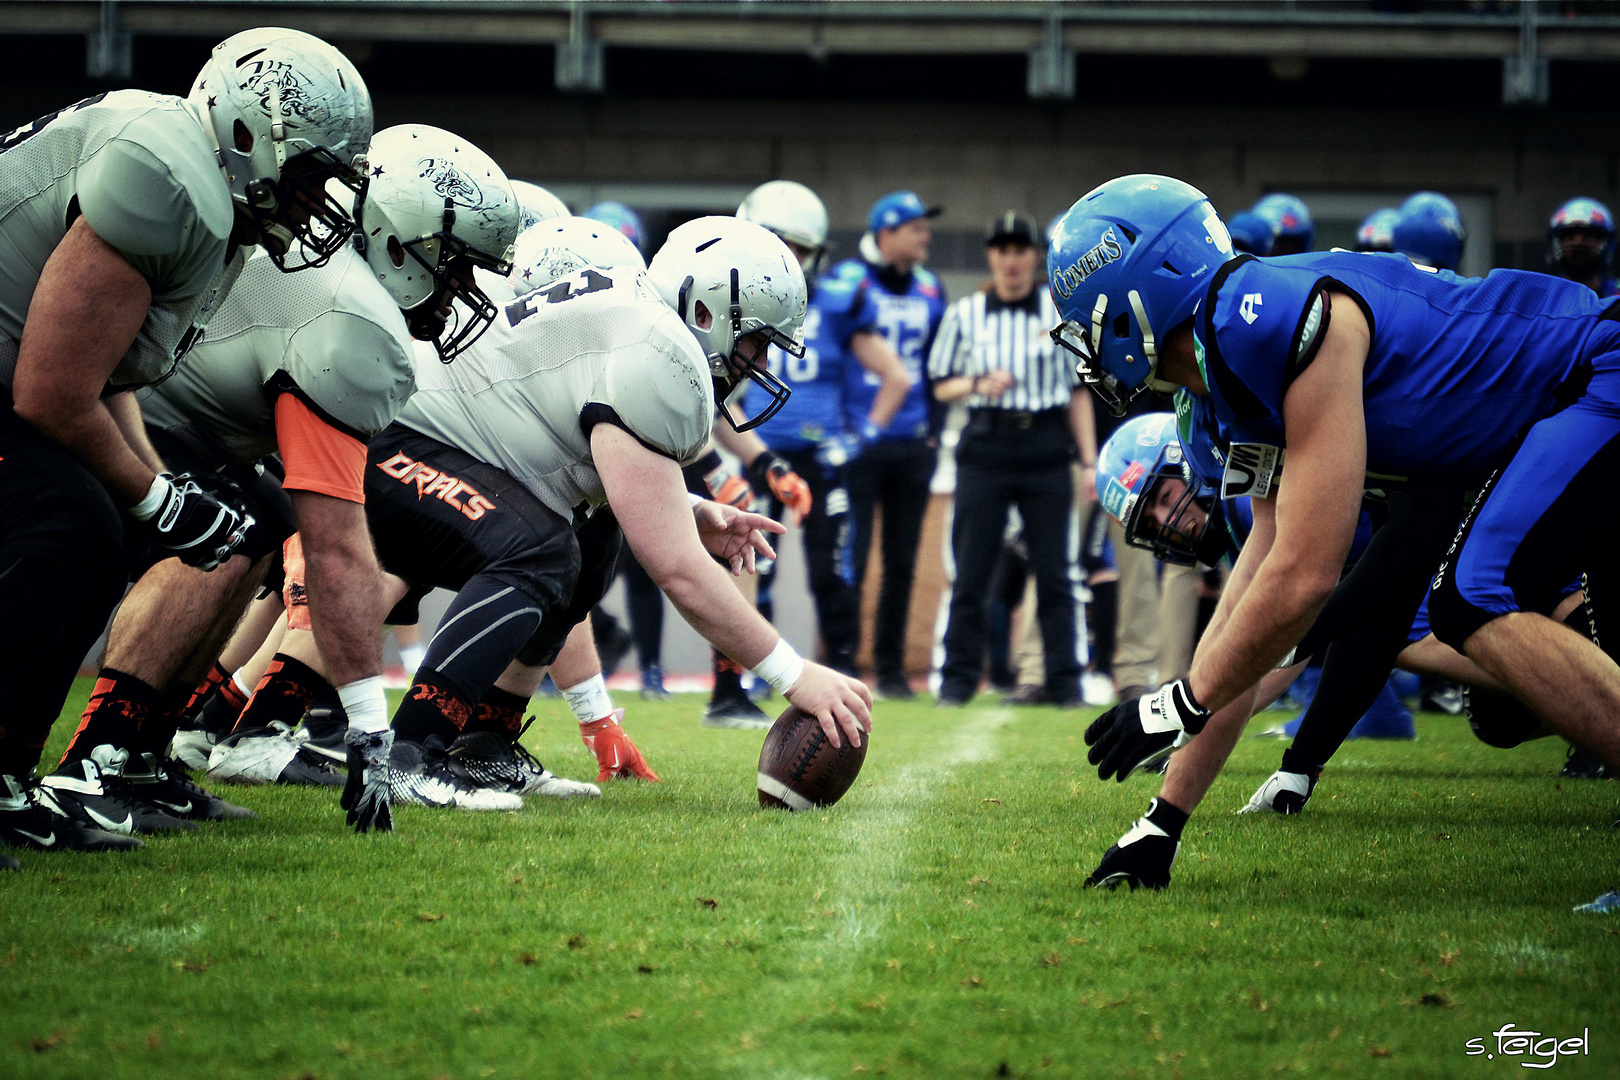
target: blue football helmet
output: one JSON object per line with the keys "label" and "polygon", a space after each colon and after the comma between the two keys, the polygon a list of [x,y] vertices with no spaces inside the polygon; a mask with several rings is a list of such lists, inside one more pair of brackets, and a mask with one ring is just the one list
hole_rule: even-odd
{"label": "blue football helmet", "polygon": [[1283,193],[1275,193],[1264,197],[1250,210],[1271,224],[1274,240],[1271,254],[1280,255],[1294,254],[1313,250],[1315,238],[1314,221],[1306,204],[1296,196]]}
{"label": "blue football helmet", "polygon": [[1394,227],[1400,216],[1399,209],[1387,207],[1375,211],[1366,218],[1358,228],[1356,250],[1363,252],[1394,252]]}
{"label": "blue football helmet", "polygon": [[1573,261],[1567,256],[1583,249],[1575,249],[1566,254],[1560,241],[1572,231],[1578,229],[1599,231],[1605,236],[1596,258],[1605,269],[1609,266],[1616,246],[1616,230],[1614,217],[1605,205],[1591,198],[1577,197],[1566,202],[1555,211],[1549,222],[1548,264],[1557,270],[1583,274],[1593,269],[1590,260],[1585,266]]}
{"label": "blue football helmet", "polygon": [[1216,268],[1233,257],[1230,235],[1204,194],[1186,183],[1161,175],[1138,174],[1112,179],[1081,198],[1059,221],[1047,257],[1048,280],[1062,320],[1051,332],[1052,339],[1075,356],[1077,374],[1118,416],[1145,388],[1170,393],[1177,387],[1156,377],[1159,342],[1191,318]]}
{"label": "blue football helmet", "polygon": [[1128,545],[1149,550],[1160,560],[1179,565],[1214,564],[1228,551],[1225,531],[1211,514],[1216,508],[1215,489],[1199,480],[1185,463],[1175,413],[1151,413],[1128,420],[1111,435],[1099,453],[1096,483],[1101,506],[1122,525]]}
{"label": "blue football helmet", "polygon": [[1456,206],[1450,199],[1436,192],[1422,191],[1409,197],[1399,209],[1399,218],[1392,232],[1395,250],[1416,262],[1439,269],[1456,270],[1460,263],[1466,239],[1466,233]]}
{"label": "blue football helmet", "polygon": [[1237,251],[1263,257],[1272,254],[1275,237],[1270,222],[1251,210],[1233,216],[1227,223],[1233,246]]}
{"label": "blue football helmet", "polygon": [[612,201],[602,201],[581,212],[580,216],[598,221],[613,227],[625,235],[639,251],[644,251],[645,232],[641,218],[636,212],[620,202]]}

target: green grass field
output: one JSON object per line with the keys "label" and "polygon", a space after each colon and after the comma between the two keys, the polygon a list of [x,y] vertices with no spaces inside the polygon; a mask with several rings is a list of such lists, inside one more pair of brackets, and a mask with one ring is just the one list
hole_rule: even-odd
{"label": "green grass field", "polygon": [[[22,853],[24,872],[0,876],[0,1077],[689,1077],[750,1078],[1076,1076],[1523,1076],[1519,1058],[1468,1056],[1464,1044],[1509,1024],[1565,1038],[1590,1030],[1590,1055],[1558,1060],[1553,1074],[1620,1076],[1620,918],[1571,914],[1571,906],[1620,885],[1620,786],[1554,779],[1563,751],[1550,740],[1506,753],[1475,742],[1462,719],[1423,715],[1417,744],[1348,743],[1305,815],[1291,819],[1232,815],[1276,764],[1281,742],[1246,739],[1188,833],[1168,892],[1101,894],[1078,887],[1101,853],[1145,806],[1158,778],[1103,786],[1084,762],[1084,716],[1043,709],[882,704],[863,777],[836,809],[795,816],[759,810],[752,785],[761,733],[701,730],[701,698],[681,695],[668,705],[629,702],[628,728],[666,783],[614,783],[599,801],[537,801],[509,816],[405,808],[393,836],[354,837],[331,796],[306,790],[229,788],[262,818],[156,840],[129,856]],[[555,771],[578,777],[595,771],[562,705],[541,702],[533,746]]]}

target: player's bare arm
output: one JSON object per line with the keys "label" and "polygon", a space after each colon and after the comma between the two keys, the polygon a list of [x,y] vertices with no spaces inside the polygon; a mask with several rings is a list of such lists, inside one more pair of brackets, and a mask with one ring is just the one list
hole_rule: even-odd
{"label": "player's bare arm", "polygon": [[381,625],[387,609],[381,607],[381,579],[362,504],[312,491],[289,489],[304,551],[311,620],[318,638],[328,680],[338,686],[382,674]]}
{"label": "player's bare arm", "polygon": [[880,430],[886,428],[902,405],[913,383],[897,353],[882,334],[875,330],[862,330],[855,333],[850,340],[850,351],[865,370],[879,376],[882,381],[868,415],[868,421]]}
{"label": "player's bare arm", "polygon": [[1366,449],[1362,397],[1363,367],[1371,340],[1365,317],[1349,296],[1337,294],[1334,313],[1318,356],[1290,387],[1282,403],[1287,442],[1286,479],[1274,500],[1254,500],[1256,527],[1270,513],[1275,513],[1275,538],[1222,627],[1198,650],[1189,681],[1194,695],[1207,710],[1224,707],[1269,671],[1307,631],[1335,586],[1354,535],[1365,474]]}
{"label": "player's bare arm", "polygon": [[148,437],[136,394],[132,391],[126,391],[106,398],[104,403],[123,437],[137,457],[155,472],[166,472],[167,467]]}
{"label": "player's bare arm", "polygon": [[[781,637],[727,581],[726,573],[710,558],[700,541],[676,463],[643,447],[629,432],[602,422],[591,430],[593,460],[626,540],[646,570],[694,628],[722,652],[749,668],[759,667],[775,649]],[[871,730],[870,695],[863,683],[806,660],[801,677],[783,692],[794,705],[817,716],[833,745],[841,745],[840,732],[858,746],[861,730]]]}
{"label": "player's bare arm", "polygon": [[141,328],[151,303],[151,289],[143,277],[81,218],[72,225],[43,268],[31,302],[19,349],[13,392],[16,414],[81,460],[124,505],[135,505],[147,494],[157,473],[134,452],[99,395]]}

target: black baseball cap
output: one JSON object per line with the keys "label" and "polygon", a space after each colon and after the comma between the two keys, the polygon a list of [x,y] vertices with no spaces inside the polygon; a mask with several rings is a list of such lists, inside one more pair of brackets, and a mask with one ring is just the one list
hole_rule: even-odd
{"label": "black baseball cap", "polygon": [[986,243],[987,247],[1009,244],[1018,244],[1034,247],[1040,247],[1039,232],[1035,222],[1029,217],[1016,211],[1007,211],[993,220],[988,227]]}

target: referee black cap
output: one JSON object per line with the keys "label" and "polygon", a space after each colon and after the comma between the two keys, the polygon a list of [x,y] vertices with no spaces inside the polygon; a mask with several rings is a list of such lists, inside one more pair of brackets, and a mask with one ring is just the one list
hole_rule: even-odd
{"label": "referee black cap", "polygon": [[1037,226],[1031,218],[1016,211],[1007,211],[993,220],[990,224],[987,233],[986,246],[990,247],[1006,244],[1017,244],[1035,247],[1041,246]]}

